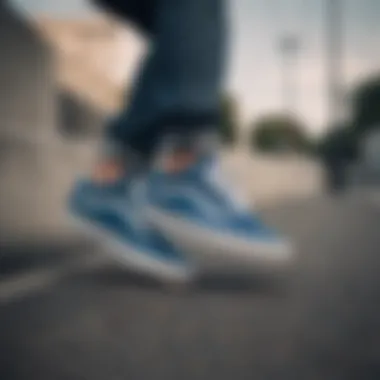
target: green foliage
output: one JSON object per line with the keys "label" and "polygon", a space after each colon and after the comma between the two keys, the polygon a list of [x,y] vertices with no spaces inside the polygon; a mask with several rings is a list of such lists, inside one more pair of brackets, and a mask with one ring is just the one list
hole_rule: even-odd
{"label": "green foliage", "polygon": [[290,116],[281,114],[275,114],[262,117],[253,127],[252,138],[252,146],[257,150],[264,152],[278,153],[283,152],[310,152],[312,149],[312,143],[307,136],[303,127],[296,119]]}
{"label": "green foliage", "polygon": [[356,90],[353,97],[354,117],[353,123],[354,127],[357,131],[364,132],[380,125],[380,75],[369,79],[360,85]]}
{"label": "green foliage", "polygon": [[327,132],[319,142],[318,147],[318,154],[325,163],[329,165],[334,165],[338,163],[349,162],[358,159],[359,155],[359,148],[360,142],[366,133],[374,128],[379,127],[380,123],[380,76],[376,76],[368,79],[356,88],[353,94],[353,118],[350,125],[339,125],[330,127]]}
{"label": "green foliage", "polygon": [[231,145],[236,142],[238,130],[237,107],[236,101],[233,97],[229,95],[225,95],[221,101],[221,115],[220,130],[222,142],[227,145]]}
{"label": "green foliage", "polygon": [[318,151],[319,155],[325,163],[343,162],[347,162],[357,159],[358,147],[360,138],[358,133],[350,126],[340,125],[332,128],[323,136],[318,145]]}

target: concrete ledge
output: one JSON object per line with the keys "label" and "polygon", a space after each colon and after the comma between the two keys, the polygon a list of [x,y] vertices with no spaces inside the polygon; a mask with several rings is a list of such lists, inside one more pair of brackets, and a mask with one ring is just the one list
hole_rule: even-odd
{"label": "concrete ledge", "polygon": [[227,169],[231,172],[238,184],[242,187],[253,202],[261,206],[285,201],[295,199],[313,197],[323,193],[324,185],[324,171],[321,164],[306,157],[293,155],[281,156],[276,156],[256,154],[237,150],[232,152],[226,152],[224,156],[224,163]]}

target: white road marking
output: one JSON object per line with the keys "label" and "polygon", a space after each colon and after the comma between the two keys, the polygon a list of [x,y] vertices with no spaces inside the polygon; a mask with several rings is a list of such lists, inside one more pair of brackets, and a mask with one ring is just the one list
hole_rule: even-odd
{"label": "white road marking", "polygon": [[26,273],[0,282],[0,305],[28,296],[37,292],[62,280],[66,277],[84,269],[93,269],[102,266],[106,261],[104,256],[100,255],[85,256],[79,259],[71,260],[66,263],[60,263],[52,267],[34,271],[31,273]]}

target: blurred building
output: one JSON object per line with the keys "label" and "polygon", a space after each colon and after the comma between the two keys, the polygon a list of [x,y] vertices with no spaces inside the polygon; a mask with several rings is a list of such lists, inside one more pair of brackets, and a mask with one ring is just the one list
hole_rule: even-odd
{"label": "blurred building", "polygon": [[58,131],[74,133],[100,126],[106,114],[115,110],[122,96],[122,86],[110,69],[116,61],[114,43],[118,46],[120,38],[113,25],[103,19],[76,21],[40,18],[31,22],[22,17],[0,0],[0,48],[2,53],[0,63],[0,111],[2,116],[0,126],[0,176],[5,179],[0,187],[0,240],[18,240],[30,237],[41,237],[45,239],[52,234],[62,234],[65,223],[65,204],[68,191],[75,177],[91,161],[92,147],[88,142],[73,144],[71,140],[62,139]]}
{"label": "blurred building", "polygon": [[121,28],[109,19],[100,17],[84,19],[60,19],[48,17],[39,17],[34,22],[38,30],[51,47],[54,56],[56,76],[56,80],[60,88],[66,92],[73,93],[77,97],[104,112],[113,112],[119,105],[123,91],[122,83],[115,78],[115,66],[119,58],[119,52],[118,45]]}
{"label": "blurred building", "polygon": [[34,19],[34,24],[44,40],[50,45],[53,56],[55,77],[58,91],[57,98],[57,128],[66,135],[78,133],[80,134],[97,131],[103,126],[104,117],[115,112],[119,108],[124,96],[124,84],[121,79],[120,64],[123,60],[121,56],[120,41],[124,31],[121,27],[110,19],[101,16],[82,19],[60,19],[44,16]]}
{"label": "blurred building", "polygon": [[1,116],[0,135],[3,139],[10,134],[22,135],[28,133],[38,131],[42,132],[51,126],[54,122],[55,113],[54,90],[54,74],[51,55],[48,47],[35,30],[8,7],[6,2],[0,1],[0,48],[1,52],[0,67],[0,112]]}

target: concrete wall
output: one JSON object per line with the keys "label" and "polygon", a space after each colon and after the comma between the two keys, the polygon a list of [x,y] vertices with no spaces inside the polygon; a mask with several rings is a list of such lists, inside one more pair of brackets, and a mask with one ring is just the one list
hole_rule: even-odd
{"label": "concrete wall", "polygon": [[54,76],[50,53],[48,49],[33,29],[2,2],[0,2],[0,51],[2,52],[0,62],[0,136],[10,130],[22,133],[26,128],[30,131],[40,131],[50,127],[54,121],[55,114],[53,92],[53,84]]}
{"label": "concrete wall", "polygon": [[57,97],[57,114],[56,131],[64,138],[71,140],[85,138],[88,136],[99,135],[104,126],[105,116],[102,112],[72,93],[61,89]]}
{"label": "concrete wall", "polygon": [[61,237],[72,232],[66,220],[66,198],[74,179],[79,175],[87,171],[92,160],[93,147],[87,143],[68,143],[57,137],[54,141],[45,142],[25,143],[21,141],[17,144],[12,144],[7,153],[8,159],[1,165],[0,174],[6,180],[2,181],[0,195],[0,230],[2,240],[10,241],[40,238],[53,238],[57,236]]}
{"label": "concrete wall", "polygon": [[27,220],[32,223],[34,217],[32,212],[34,200],[32,195],[44,191],[41,184],[34,188],[30,185],[39,179],[43,157],[36,142],[42,136],[47,136],[51,131],[55,119],[54,80],[53,68],[49,51],[39,38],[36,32],[14,13],[4,2],[0,2],[0,49],[1,53],[0,66],[0,209],[0,228],[1,238],[7,237],[9,228],[18,232],[20,223]]}

